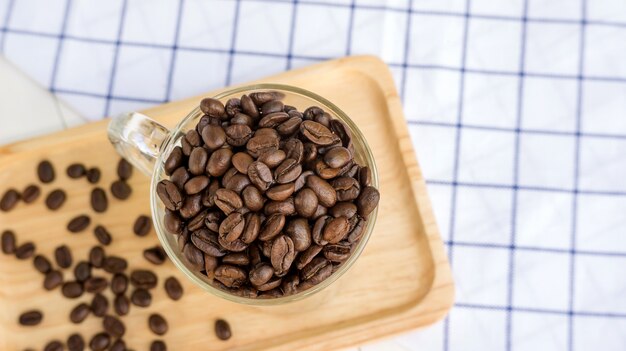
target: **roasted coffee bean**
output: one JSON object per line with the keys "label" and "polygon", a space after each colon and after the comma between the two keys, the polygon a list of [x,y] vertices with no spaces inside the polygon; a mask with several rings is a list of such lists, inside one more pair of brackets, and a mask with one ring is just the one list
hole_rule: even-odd
{"label": "roasted coffee bean", "polygon": [[356,179],[349,177],[340,177],[331,181],[331,186],[335,189],[338,202],[339,201],[350,201],[354,200],[359,196],[361,189],[359,183]]}
{"label": "roasted coffee bean", "polygon": [[173,211],[166,209],[164,219],[164,225],[167,231],[168,231],[175,234],[179,233],[182,229],[182,224],[181,220],[177,214]]}
{"label": "roasted coffee bean", "polygon": [[39,180],[43,183],[48,183],[52,182],[55,178],[55,172],[53,166],[50,162],[51,161],[44,160],[39,163],[37,169],[37,173]]}
{"label": "roasted coffee bean", "polygon": [[69,268],[72,264],[72,255],[70,249],[65,245],[63,245],[56,248],[54,254],[57,265],[62,268]]}
{"label": "roasted coffee bean", "polygon": [[281,124],[289,119],[291,117],[286,113],[281,111],[277,112],[270,113],[264,116],[258,123],[259,127],[264,128],[275,128]]}
{"label": "roasted coffee bean", "polygon": [[112,277],[111,282],[111,291],[115,294],[122,294],[126,292],[128,285],[128,280],[127,276],[121,273],[117,273]]}
{"label": "roasted coffee bean", "polygon": [[302,172],[302,165],[298,164],[296,160],[288,158],[279,165],[274,172],[274,175],[277,182],[281,184],[289,183],[295,181],[299,177]]}
{"label": "roasted coffee bean", "polygon": [[[259,134],[260,128],[251,139],[247,142],[246,147],[248,151],[253,157],[257,157],[261,155],[265,152],[268,152],[275,149],[278,149],[279,143],[279,137],[269,134]],[[268,129],[274,132],[276,132],[272,129]]]}
{"label": "roasted coffee bean", "polygon": [[322,246],[313,244],[307,249],[299,255],[297,264],[296,266],[298,270],[301,270],[308,264],[321,252],[323,248]]}
{"label": "roasted coffee bean", "polygon": [[182,286],[179,282],[175,277],[169,277],[165,280],[164,287],[165,291],[168,296],[173,300],[177,301],[178,300],[182,297],[184,291]]}
{"label": "roasted coffee bean", "polygon": [[80,334],[74,333],[68,337],[67,342],[68,351],[83,351],[85,347],[85,343],[84,339]]}
{"label": "roasted coffee bean", "polygon": [[191,179],[185,183],[184,188],[185,192],[190,195],[196,194],[200,192],[206,188],[209,184],[209,179],[208,177],[203,175],[199,175]]}
{"label": "roasted coffee bean", "polygon": [[251,184],[250,180],[246,175],[237,173],[228,179],[224,184],[225,188],[233,191],[239,194],[243,191],[244,188]]}
{"label": "roasted coffee bean", "polygon": [[82,231],[84,230],[90,225],[91,221],[90,217],[86,215],[80,215],[71,219],[69,223],[67,225],[67,230],[73,233],[77,233]]}
{"label": "roasted coffee bean", "polygon": [[22,200],[23,201],[28,204],[33,202],[40,196],[41,192],[41,189],[36,185],[32,184],[26,187],[23,191],[21,196]]}
{"label": "roasted coffee bean", "polygon": [[301,277],[304,281],[314,278],[320,274],[324,275],[327,274],[326,269],[328,268],[332,269],[332,265],[326,258],[320,257],[315,257],[312,261],[305,266],[301,271]]}
{"label": "roasted coffee bean", "polygon": [[242,235],[245,225],[245,221],[243,215],[237,212],[233,212],[220,224],[219,231],[219,235],[221,239],[227,242],[233,242],[238,239]]}
{"label": "roasted coffee bean", "polygon": [[57,270],[52,270],[46,274],[43,285],[46,290],[52,290],[57,287],[63,283],[63,276],[61,272]]}
{"label": "roasted coffee bean", "polygon": [[109,305],[109,303],[106,297],[100,293],[96,293],[93,298],[91,302],[91,310],[95,316],[99,317],[103,317],[107,312]]}
{"label": "roasted coffee bean", "polygon": [[102,332],[94,335],[90,341],[89,346],[92,351],[102,351],[107,349],[110,343],[110,336],[106,333]]}
{"label": "roasted coffee bean", "polygon": [[242,112],[241,100],[238,98],[232,98],[227,101],[225,105],[225,109],[227,116],[232,117],[238,113]]}
{"label": "roasted coffee bean", "polygon": [[18,191],[14,189],[8,189],[4,194],[0,200],[0,210],[3,211],[7,212],[11,210],[16,206],[19,201],[21,197]]}
{"label": "roasted coffee bean", "polygon": [[153,264],[158,265],[160,265],[164,263],[166,259],[166,254],[162,247],[160,246],[154,246],[156,247],[145,249],[143,252],[143,257],[147,260]]}
{"label": "roasted coffee bean", "polygon": [[230,121],[231,125],[239,124],[246,125],[251,128],[254,124],[254,119],[251,117],[243,113],[237,113]]}
{"label": "roasted coffee bean", "polygon": [[101,188],[94,188],[91,193],[91,205],[92,209],[96,212],[101,213],[106,211],[108,207],[108,200],[106,194],[106,192]]}
{"label": "roasted coffee bean", "polygon": [[330,128],[331,117],[329,113],[325,112],[323,112],[323,113],[315,115],[313,119],[315,122],[319,123],[328,128]]}
{"label": "roasted coffee bean", "polygon": [[207,277],[211,280],[215,279],[214,278],[214,273],[215,269],[218,265],[218,259],[215,257],[205,254],[204,257],[204,267]]}
{"label": "roasted coffee bean", "polygon": [[49,342],[48,342],[44,348],[44,351],[63,351],[63,344],[58,340],[54,340]]}
{"label": "roasted coffee bean", "polygon": [[114,181],[111,185],[110,190],[113,196],[118,199],[123,200],[127,199],[131,195],[132,191],[132,188],[125,181],[121,180],[116,180],[118,181]]}
{"label": "roasted coffee bean", "polygon": [[195,147],[191,152],[188,163],[189,172],[194,175],[200,175],[204,173],[207,162],[209,157],[206,149],[202,147]]}
{"label": "roasted coffee bean", "polygon": [[271,187],[266,193],[267,197],[275,201],[283,201],[290,197],[293,193],[295,188],[294,183],[288,183],[286,184],[282,184]]}
{"label": "roasted coffee bean", "polygon": [[233,167],[230,167],[224,174],[222,177],[221,184],[224,188],[228,182],[229,183],[231,178],[238,174],[237,170]]}
{"label": "roasted coffee bean", "polygon": [[262,105],[261,110],[262,115],[267,115],[272,113],[279,112],[283,111],[284,105],[281,101],[277,100],[272,100],[274,101],[269,101]]}
{"label": "roasted coffee bean", "polygon": [[244,253],[231,253],[226,255],[222,258],[222,262],[223,264],[227,264],[239,266],[248,266],[250,262],[249,257]]}
{"label": "roasted coffee bean", "polygon": [[234,211],[242,207],[244,203],[237,193],[231,190],[225,189],[218,189],[215,194],[215,205],[221,209],[226,215],[230,215]]}
{"label": "roasted coffee bean", "polygon": [[165,343],[163,341],[159,340],[154,340],[150,345],[150,351],[167,351],[167,347]]}
{"label": "roasted coffee bean", "polygon": [[114,342],[113,343],[109,349],[109,351],[126,351],[126,345],[124,341],[125,340],[119,339]]}
{"label": "roasted coffee bean", "polygon": [[108,282],[105,278],[101,277],[91,277],[85,281],[84,284],[84,290],[90,293],[98,293],[104,291],[108,286]]}
{"label": "roasted coffee bean", "polygon": [[305,111],[303,113],[304,118],[308,120],[312,120],[316,115],[324,113],[324,110],[317,106],[312,106],[305,109]]}
{"label": "roasted coffee bean", "polygon": [[108,231],[108,230],[101,225],[97,225],[94,229],[94,234],[99,243],[100,243],[105,246],[110,244],[112,240],[111,234]]}
{"label": "roasted coffee bean", "polygon": [[132,176],[133,168],[131,164],[126,160],[126,159],[122,158],[118,161],[117,170],[117,174],[120,180],[127,180]]}
{"label": "roasted coffee bean", "polygon": [[307,220],[303,218],[298,218],[290,221],[287,224],[284,231],[292,240],[294,245],[294,249],[299,252],[306,250],[310,246],[312,242],[311,233],[311,229],[309,225]]}
{"label": "roasted coffee bean", "polygon": [[244,146],[252,136],[253,132],[251,128],[247,125],[243,124],[233,124],[225,128],[226,138],[227,143],[231,145],[236,147],[240,146]]}
{"label": "roasted coffee bean", "polygon": [[260,191],[255,185],[250,185],[243,189],[242,193],[243,201],[245,206],[252,211],[259,211],[263,208],[264,200],[263,196]]}
{"label": "roasted coffee bean", "polygon": [[130,303],[128,298],[124,295],[120,294],[115,296],[113,304],[113,307],[117,315],[122,316],[127,315],[129,311],[130,307]]}
{"label": "roasted coffee bean", "polygon": [[188,230],[193,231],[199,230],[205,226],[205,219],[208,213],[206,209],[195,216],[192,220],[188,222],[187,227]]}
{"label": "roasted coffee bean", "polygon": [[219,177],[224,175],[232,165],[232,160],[233,152],[229,149],[223,148],[213,152],[210,157],[206,167],[206,171],[213,177]]}
{"label": "roasted coffee bean", "polygon": [[267,168],[273,169],[280,165],[286,158],[286,154],[283,150],[277,149],[273,149],[263,153],[258,157],[258,161],[263,163],[269,167]]}
{"label": "roasted coffee bean", "polygon": [[300,133],[310,141],[317,145],[325,146],[333,144],[339,141],[339,138],[335,135],[325,126],[317,122],[306,120],[301,123],[300,129]]}
{"label": "roasted coffee bean", "polygon": [[120,273],[122,272],[127,268],[128,264],[126,260],[120,257],[116,256],[107,256],[104,260],[102,266],[105,271],[109,273]]}
{"label": "roasted coffee bean", "polygon": [[124,323],[116,317],[109,315],[105,315],[102,322],[103,329],[111,336],[115,338],[118,338],[124,335],[126,330]]}
{"label": "roasted coffee bean", "polygon": [[341,168],[351,160],[352,156],[349,150],[343,147],[335,147],[330,150],[324,155],[324,161],[329,167],[334,168]]}
{"label": "roasted coffee bean", "polygon": [[151,222],[151,218],[147,216],[143,215],[140,215],[136,220],[133,226],[133,231],[137,236],[141,236],[141,237],[145,236],[150,232],[152,223]]}
{"label": "roasted coffee bean", "polygon": [[177,146],[172,149],[170,154],[167,158],[163,166],[166,174],[171,175],[181,164],[183,160],[183,156],[182,147]]}
{"label": "roasted coffee bean", "polygon": [[34,258],[33,262],[35,269],[41,273],[45,274],[49,272],[50,271],[52,266],[51,265],[50,261],[45,257],[41,255],[36,255]]}
{"label": "roasted coffee bean", "polygon": [[146,290],[144,289],[135,289],[131,295],[131,302],[135,305],[139,307],[147,307],[151,304],[152,298],[151,294]]}
{"label": "roasted coffee bean", "polygon": [[[226,252],[221,246],[218,242],[217,235],[205,229],[200,229],[200,230],[193,232],[191,236],[191,241],[193,245],[198,249],[207,254],[211,256],[218,257],[225,256]],[[199,261],[199,257],[191,257]],[[198,254],[193,252],[194,256]]]}
{"label": "roasted coffee bean", "polygon": [[91,311],[90,306],[85,303],[80,303],[71,310],[70,315],[69,317],[71,322],[77,324],[83,322],[88,316]]}
{"label": "roasted coffee bean", "polygon": [[230,288],[237,288],[244,284],[246,280],[247,276],[246,271],[239,267],[234,266],[230,265],[221,265],[216,268],[214,272],[215,276],[214,278],[219,281],[226,286]]}
{"label": "roasted coffee bean", "polygon": [[75,163],[70,165],[69,165],[67,169],[66,170],[68,177],[75,179],[84,176],[86,173],[86,169],[84,165],[79,163]]}
{"label": "roasted coffee bean", "polygon": [[334,217],[340,217],[342,216],[346,218],[351,218],[356,214],[357,210],[357,208],[355,204],[351,202],[337,202],[336,205],[331,208],[330,207],[329,213]]}
{"label": "roasted coffee bean", "polygon": [[363,189],[358,197],[355,202],[358,210],[358,214],[363,217],[366,217],[377,207],[380,197],[379,193],[377,189],[371,186],[368,186]]}
{"label": "roasted coffee bean", "polygon": [[256,105],[250,97],[246,95],[243,95],[240,100],[240,104],[242,112],[253,118],[258,118],[259,116],[259,112]]}
{"label": "roasted coffee bean", "polygon": [[36,249],[35,245],[31,242],[26,242],[19,246],[15,249],[15,255],[18,259],[23,260],[32,257]]}
{"label": "roasted coffee bean", "polygon": [[74,281],[69,281],[71,282],[67,282],[63,283],[62,289],[62,293],[64,297],[71,298],[77,298],[79,297],[83,294],[84,290],[82,284],[78,282]]}
{"label": "roasted coffee bean", "polygon": [[157,185],[157,194],[166,208],[173,211],[178,210],[182,207],[184,198],[180,191],[178,186],[174,183],[170,181],[166,180],[161,180]]}
{"label": "roasted coffee bean", "polygon": [[322,234],[323,240],[331,244],[335,244],[342,240],[348,234],[349,228],[349,223],[347,217],[336,217],[338,218],[333,218],[327,221]]}
{"label": "roasted coffee bean", "polygon": [[[187,171],[185,167],[180,167],[174,171],[170,177],[171,182],[175,184],[178,188],[178,189],[182,189],[184,188],[184,184],[191,178],[191,174]],[[159,189],[157,185],[157,192],[158,190]],[[156,193],[160,196],[158,192]],[[163,200],[164,202],[168,200]]]}
{"label": "roasted coffee bean", "polygon": [[232,160],[232,165],[236,168],[238,172],[243,174],[247,174],[247,170],[250,164],[254,161],[252,157],[248,154],[244,152],[238,152],[233,155]]}
{"label": "roasted coffee bean", "polygon": [[81,261],[75,266],[74,271],[74,276],[76,280],[80,282],[84,282],[90,278],[91,276],[91,267],[89,263],[85,261]]}
{"label": "roasted coffee bean", "polygon": [[[204,256],[203,252],[198,249],[197,247],[190,243],[187,243],[183,249],[183,255],[187,262],[195,269],[199,271],[203,269],[204,265]],[[192,239],[193,241],[193,236]]]}
{"label": "roasted coffee bean", "polygon": [[43,317],[43,313],[37,310],[32,310],[22,313],[19,317],[19,323],[24,326],[32,326],[37,325],[42,321]]}
{"label": "roasted coffee bean", "polygon": [[105,257],[105,253],[102,247],[98,246],[93,246],[89,253],[89,263],[94,267],[98,268],[102,268],[104,263]]}
{"label": "roasted coffee bean", "polygon": [[318,152],[317,146],[311,142],[307,142],[303,144],[303,162],[305,162],[309,163],[313,161],[317,158]]}
{"label": "roasted coffee bean", "polygon": [[274,269],[270,264],[266,263],[261,263],[257,265],[250,271],[249,276],[250,283],[256,286],[262,285],[268,282],[272,277],[274,273]]}
{"label": "roasted coffee bean", "polygon": [[130,281],[133,286],[137,288],[146,289],[150,289],[154,288],[157,284],[157,276],[153,272],[146,270],[134,270],[130,276]]}
{"label": "roasted coffee bean", "polygon": [[225,320],[219,319],[215,321],[215,333],[217,337],[221,340],[229,340],[232,335],[231,331],[230,326]]}
{"label": "roasted coffee bean", "polygon": [[248,169],[248,176],[253,184],[261,191],[266,191],[269,187],[273,181],[272,173],[270,169],[264,163],[256,161],[251,163]]}
{"label": "roasted coffee bean", "polygon": [[5,254],[11,254],[15,253],[16,247],[16,240],[14,232],[10,230],[6,230],[2,232],[1,240],[2,248],[2,252]]}
{"label": "roasted coffee bean", "polygon": [[286,220],[285,216],[281,214],[273,214],[268,217],[265,221],[261,228],[261,230],[259,234],[258,239],[262,241],[267,241],[272,239],[281,232],[285,224]]}
{"label": "roasted coffee bean", "polygon": [[201,101],[200,106],[201,111],[207,115],[211,117],[219,118],[225,114],[225,108],[223,104],[219,100],[211,98],[206,98]]}
{"label": "roasted coffee bean", "polygon": [[225,144],[226,140],[226,134],[224,130],[221,126],[217,125],[208,125],[202,129],[201,135],[206,147],[209,151],[213,151],[218,149]]}
{"label": "roasted coffee bean", "polygon": [[280,277],[285,275],[288,271],[292,264],[295,258],[296,253],[293,242],[290,237],[284,235],[280,235],[273,240],[271,251],[271,255],[270,257],[272,265],[275,271],[275,275]]}
{"label": "roasted coffee bean", "polygon": [[94,167],[87,170],[86,175],[86,177],[89,183],[95,184],[96,182],[97,184],[100,179],[101,175],[101,173],[99,169]]}
{"label": "roasted coffee bean", "polygon": [[339,262],[337,263],[343,262],[348,259],[351,253],[351,245],[346,242],[341,242],[336,244],[331,244],[324,246],[323,251],[324,257],[328,259],[329,261],[334,262]]}
{"label": "roasted coffee bean", "polygon": [[294,199],[294,204],[296,212],[301,216],[307,218],[312,218],[317,208],[318,204],[318,200],[317,196],[313,190],[309,188],[304,188],[297,193]]}
{"label": "roasted coffee bean", "polygon": [[360,183],[361,186],[365,188],[366,187],[371,186],[372,182],[372,177],[370,169],[367,167],[362,167],[359,171],[359,175],[358,175]]}
{"label": "roasted coffee bean", "polygon": [[289,198],[283,201],[271,201],[265,204],[264,209],[264,213],[267,215],[277,214],[281,214],[286,216],[290,216],[296,213],[294,202],[294,198]]}
{"label": "roasted coffee bean", "polygon": [[332,207],[336,202],[337,198],[335,189],[327,182],[321,178],[312,174],[311,176],[307,177],[306,184],[316,195],[320,204],[325,207]]}
{"label": "roasted coffee bean", "polygon": [[245,216],[245,225],[242,233],[240,237],[244,243],[249,244],[253,242],[258,236],[260,232],[261,224],[261,219],[259,215],[255,213],[247,213]]}
{"label": "roasted coffee bean", "polygon": [[152,332],[158,335],[164,335],[168,330],[168,325],[166,320],[159,314],[152,314],[149,316],[148,323],[149,327]]}

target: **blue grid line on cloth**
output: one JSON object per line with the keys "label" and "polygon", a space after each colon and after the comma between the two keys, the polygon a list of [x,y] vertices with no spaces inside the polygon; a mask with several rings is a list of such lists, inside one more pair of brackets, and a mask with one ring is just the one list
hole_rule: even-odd
{"label": "blue grid line on cloth", "polygon": [[351,0],[348,24],[347,37],[346,48],[345,55],[347,56],[351,55],[352,38],[353,34],[354,20],[356,5],[356,0]]}
{"label": "blue grid line on cloth", "polygon": [[112,63],[111,72],[107,89],[107,95],[105,96],[106,100],[104,108],[104,117],[109,115],[112,98],[115,77],[117,73],[117,67],[119,59],[119,53],[121,46],[121,39],[124,27],[127,12],[128,0],[123,0],[121,9],[120,20],[116,37]]}
{"label": "blue grid line on cloth", "polygon": [[64,38],[67,26],[67,24],[72,4],[72,0],[66,0],[65,7],[61,24],[60,34],[58,37],[58,41],[54,58],[52,71],[49,86],[51,91],[54,91],[59,64],[62,50],[63,50]]}
{"label": "blue grid line on cloth", "polygon": [[[400,90],[399,94],[400,94],[401,101],[405,101],[406,84],[407,78],[408,61],[410,50],[410,46],[411,40],[410,35],[406,35],[403,49],[403,61],[400,67],[402,69],[401,74]],[[412,21],[412,16],[408,13],[406,23],[406,29],[408,33],[411,29]],[[413,5],[413,0],[409,0],[409,8],[411,9]]]}
{"label": "blue grid line on cloth", "polygon": [[581,317],[602,317],[616,319],[621,319],[626,318],[626,314],[620,313],[611,313],[576,311],[547,309],[503,306],[479,304],[458,303],[454,304],[456,308],[479,309],[504,311],[525,312],[539,314],[544,314],[563,315]]}
{"label": "blue grid line on cloth", "polygon": [[4,46],[6,34],[6,28],[8,28],[8,26],[11,14],[13,10],[14,6],[16,0],[9,0],[9,1],[5,15],[5,17],[3,20],[3,26],[0,30],[2,32],[2,36],[0,36],[0,52],[4,52]]}
{"label": "blue grid line on cloth", "polygon": [[182,16],[185,0],[181,0],[178,2],[178,6],[177,17],[175,27],[174,42],[171,48],[172,51],[170,59],[170,63],[168,73],[166,85],[165,96],[165,101],[171,101],[171,92],[172,88],[173,78],[177,54],[177,50],[182,22]]}
{"label": "blue grid line on cloth", "polygon": [[241,0],[236,0],[235,7],[234,17],[233,22],[233,29],[230,46],[230,50],[227,52],[229,56],[228,61],[227,71],[225,81],[225,86],[230,86],[232,79],[232,74],[234,63],[235,50],[238,30],[240,12],[241,4]]}
{"label": "blue grid line on cloth", "polygon": [[298,13],[297,14],[298,5],[298,0],[292,0],[292,9],[289,35],[287,52],[286,59],[286,70],[292,69],[293,50],[295,39],[296,21]]}
{"label": "blue grid line on cloth", "polygon": [[515,250],[537,252],[541,252],[563,254],[579,254],[585,256],[613,257],[626,258],[626,252],[595,251],[587,250],[578,250],[568,249],[552,248],[521,245],[508,245],[492,243],[482,243],[458,241],[453,241],[447,240],[444,244],[457,246],[479,248],[496,249]]}

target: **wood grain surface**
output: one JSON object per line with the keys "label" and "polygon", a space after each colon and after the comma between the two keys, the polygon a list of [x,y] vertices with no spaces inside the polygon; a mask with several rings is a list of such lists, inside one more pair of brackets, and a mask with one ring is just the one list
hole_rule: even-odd
{"label": "wood grain surface", "polygon": [[[327,289],[307,299],[278,307],[256,307],[240,305],[216,298],[193,285],[169,262],[156,268],[141,257],[143,249],[158,243],[154,232],[143,239],[132,234],[132,224],[139,214],[149,214],[149,179],[136,171],[130,181],[134,193],[126,202],[110,196],[109,187],[114,178],[118,158],[106,137],[106,120],[0,148],[0,193],[13,186],[21,191],[29,183],[38,183],[35,171],[37,163],[43,159],[50,159],[56,167],[56,181],[42,186],[43,196],[30,205],[21,203],[9,213],[0,212],[0,230],[11,229],[15,231],[19,242],[34,241],[39,252],[52,259],[55,247],[65,243],[73,249],[74,263],[86,258],[89,248],[96,244],[93,229],[96,224],[104,224],[113,235],[113,242],[105,251],[128,258],[130,269],[153,268],[159,276],[159,285],[153,292],[153,304],[143,309],[132,305],[130,314],[123,319],[127,326],[126,343],[135,350],[147,350],[150,342],[158,338],[148,330],[147,317],[158,310],[169,322],[169,332],[162,338],[171,350],[328,350],[351,346],[431,324],[445,316],[453,302],[454,286],[448,262],[433,214],[422,174],[418,165],[392,78],[385,64],[373,57],[350,57],[322,63],[261,80],[303,87],[325,97],[340,107],[355,121],[368,140],[379,169],[381,200],[376,226],[367,247],[352,269]],[[0,350],[21,350],[28,347],[40,349],[51,339],[65,340],[72,332],[79,332],[89,338],[101,329],[101,319],[91,316],[81,325],[73,325],[68,318],[70,310],[81,301],[91,301],[87,294],[73,301],[63,298],[59,290],[45,291],[42,287],[43,276],[33,269],[32,259],[21,261],[12,256],[0,255]],[[100,167],[103,174],[98,186],[107,190],[110,206],[105,214],[95,214],[89,206],[89,195],[93,186],[84,179],[68,179],[65,168],[74,161]],[[197,97],[152,108],[144,112],[170,128],[200,101]],[[60,210],[53,212],[46,209],[43,198],[54,188],[64,188],[70,197]],[[177,302],[167,299],[162,282],[169,276],[176,276],[183,284],[186,294]],[[41,309],[46,317],[37,327],[22,327],[16,322],[20,312],[32,308]],[[70,234],[66,229],[67,222],[73,217],[85,213],[93,218],[90,227],[82,233]],[[233,337],[227,341],[220,341],[214,336],[213,325],[216,318],[226,319],[232,325]],[[71,279],[73,270],[65,270],[65,278]]]}

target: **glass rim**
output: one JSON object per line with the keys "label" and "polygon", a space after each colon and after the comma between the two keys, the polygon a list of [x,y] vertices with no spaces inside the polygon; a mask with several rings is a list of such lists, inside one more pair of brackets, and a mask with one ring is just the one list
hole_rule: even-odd
{"label": "glass rim", "polygon": [[[212,294],[229,301],[242,304],[258,306],[266,306],[281,305],[308,297],[328,287],[346,273],[358,259],[367,244],[375,226],[378,210],[378,206],[370,213],[363,236],[350,256],[336,271],[320,283],[304,291],[291,295],[274,298],[263,299],[238,296],[215,287],[200,277],[198,273],[191,270],[183,261],[180,255],[169,243],[166,236],[171,234],[164,227],[157,211],[159,204],[156,194],[156,186],[160,180],[159,171],[163,167],[164,157],[174,147],[173,142],[179,134],[195,116],[202,113],[198,105],[184,117],[170,132],[162,144],[160,150],[151,179],[150,192],[150,198],[151,212],[158,239],[172,262],[184,275],[200,288]],[[229,96],[250,91],[271,90],[300,95],[312,100],[329,110],[343,122],[347,124],[353,137],[359,141],[365,152],[363,156],[366,161],[372,176],[372,184],[375,188],[379,189],[379,176],[373,154],[364,136],[352,119],[334,104],[321,96],[305,89],[283,84],[263,83],[248,85],[225,90],[212,97],[219,100]]]}

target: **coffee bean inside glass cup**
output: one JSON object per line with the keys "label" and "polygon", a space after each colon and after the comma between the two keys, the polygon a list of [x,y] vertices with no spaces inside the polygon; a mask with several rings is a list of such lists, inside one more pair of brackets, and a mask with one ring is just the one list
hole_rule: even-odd
{"label": "coffee bean inside glass cup", "polygon": [[198,102],[203,115],[194,126],[190,127],[165,157],[163,166],[166,176],[157,183],[156,192],[165,209],[163,225],[170,234],[177,236],[176,242],[187,267],[206,276],[212,286],[237,296],[249,298],[277,298],[305,291],[326,280],[349,259],[362,238],[372,213],[378,205],[380,193],[372,184],[372,171],[359,160],[350,127],[319,106],[307,106],[301,109],[285,104],[282,92],[258,91],[231,98],[224,103],[216,99],[206,98]]}

